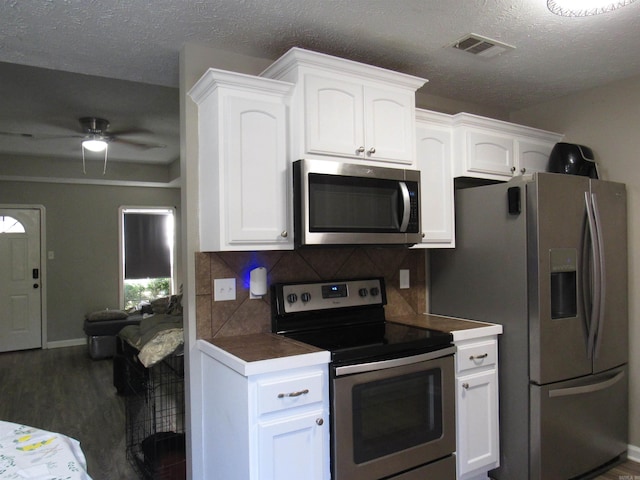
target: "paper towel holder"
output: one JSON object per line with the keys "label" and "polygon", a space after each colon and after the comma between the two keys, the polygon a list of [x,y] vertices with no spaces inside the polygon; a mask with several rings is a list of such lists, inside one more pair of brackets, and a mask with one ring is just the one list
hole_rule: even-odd
{"label": "paper towel holder", "polygon": [[265,267],[258,267],[250,270],[250,299],[258,299],[263,297],[267,292],[267,271]]}

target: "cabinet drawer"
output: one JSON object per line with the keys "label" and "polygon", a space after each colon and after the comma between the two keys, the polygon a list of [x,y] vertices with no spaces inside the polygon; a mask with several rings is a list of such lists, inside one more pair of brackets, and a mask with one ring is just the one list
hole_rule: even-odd
{"label": "cabinet drawer", "polygon": [[315,403],[323,401],[323,372],[319,372],[302,376],[281,378],[270,380],[266,380],[258,381],[257,387],[258,405],[258,415]]}
{"label": "cabinet drawer", "polygon": [[470,369],[495,365],[497,361],[497,347],[495,341],[490,341],[486,342],[478,343],[468,345],[458,346],[456,357],[457,372],[462,372]]}

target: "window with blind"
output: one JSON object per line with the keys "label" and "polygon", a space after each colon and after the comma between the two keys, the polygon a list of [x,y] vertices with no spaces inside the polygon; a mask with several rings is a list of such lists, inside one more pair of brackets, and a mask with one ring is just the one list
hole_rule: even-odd
{"label": "window with blind", "polygon": [[174,226],[174,210],[169,208],[147,209],[121,208],[121,243],[122,247],[121,278],[123,305],[125,309],[138,308],[154,299],[172,294],[173,288]]}

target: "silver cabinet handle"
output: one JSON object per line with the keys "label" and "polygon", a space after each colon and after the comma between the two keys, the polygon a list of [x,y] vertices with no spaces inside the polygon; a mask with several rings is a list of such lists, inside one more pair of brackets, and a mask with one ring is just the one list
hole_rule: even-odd
{"label": "silver cabinet handle", "polygon": [[304,389],[304,390],[293,392],[287,394],[283,393],[278,394],[278,398],[293,397],[297,397],[309,393],[309,391],[308,389]]}
{"label": "silver cabinet handle", "polygon": [[467,383],[463,383],[462,386],[465,389],[469,389],[470,385]]}
{"label": "silver cabinet handle", "polygon": [[320,426],[322,426],[324,422],[325,421],[321,418],[317,418],[319,419],[316,419],[316,424]]}
{"label": "silver cabinet handle", "polygon": [[376,150],[374,147],[371,147],[367,152],[368,156],[369,155],[375,154]]}
{"label": "silver cabinet handle", "polygon": [[512,173],[516,171],[516,167],[514,166],[513,165],[510,169],[510,170]]}
{"label": "silver cabinet handle", "polygon": [[483,359],[487,357],[488,357],[488,353],[484,353],[484,354],[473,356],[475,355],[471,355],[469,358],[469,360],[473,361],[474,360],[478,360]]}
{"label": "silver cabinet handle", "polygon": [[361,153],[365,152],[365,148],[364,146],[360,146],[360,147],[356,149],[356,153]]}
{"label": "silver cabinet handle", "polygon": [[521,168],[520,172],[523,174],[526,172],[526,168],[522,167],[524,168]]}
{"label": "silver cabinet handle", "polygon": [[288,236],[288,232],[285,230],[281,232],[281,237],[286,238]]}

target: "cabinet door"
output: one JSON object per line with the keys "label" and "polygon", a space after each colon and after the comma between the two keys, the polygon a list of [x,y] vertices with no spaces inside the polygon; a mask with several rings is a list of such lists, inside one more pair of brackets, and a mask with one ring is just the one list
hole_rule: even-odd
{"label": "cabinet door", "polygon": [[[225,247],[232,249],[247,246],[251,248],[293,248],[288,198],[289,184],[287,170],[286,127],[286,106],[282,103],[235,97],[229,97],[227,101],[224,117],[227,132],[223,163],[225,171],[222,177],[227,180],[220,187],[226,189],[221,215],[223,219],[221,229],[225,230]],[[208,205],[201,205],[200,209],[206,209]]]}
{"label": "cabinet door", "polygon": [[364,94],[365,144],[365,158],[376,160],[405,163],[409,164],[413,163],[415,148],[414,141],[415,135],[414,104],[415,100],[414,96],[404,92],[369,87],[365,87]]}
{"label": "cabinet door", "polygon": [[283,417],[267,422],[260,421],[258,425],[259,439],[259,479],[280,480],[325,480],[329,477],[324,459],[328,452],[325,447],[325,437],[328,437],[326,420],[323,410],[317,410],[297,416]]}
{"label": "cabinet door", "polygon": [[514,139],[504,136],[494,135],[489,133],[476,131],[466,131],[466,148],[467,168],[469,172],[492,174],[499,175],[510,178],[513,174],[515,168],[514,159]]}
{"label": "cabinet door", "polygon": [[459,377],[457,381],[457,407],[458,413],[457,438],[458,444],[457,453],[459,478],[468,473],[481,469],[485,471],[498,466],[499,452],[497,381],[497,372],[495,368],[477,373]]}
{"label": "cabinet door", "polygon": [[424,235],[422,244],[438,244],[438,246],[454,246],[454,211],[453,180],[451,170],[451,146],[452,136],[449,130],[431,128],[423,123],[417,122],[417,167],[421,173],[421,213],[422,231]]}
{"label": "cabinet door", "polygon": [[312,153],[354,157],[359,155],[363,157],[364,147],[363,102],[363,90],[361,85],[331,78],[308,75],[305,78],[304,102],[305,106],[305,151]]}
{"label": "cabinet door", "polygon": [[543,172],[547,171],[549,155],[555,143],[550,143],[536,142],[524,140],[518,140],[518,172],[521,174],[531,174],[535,172]]}

